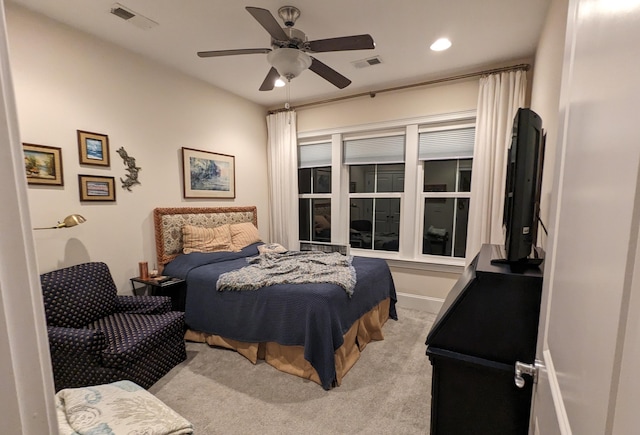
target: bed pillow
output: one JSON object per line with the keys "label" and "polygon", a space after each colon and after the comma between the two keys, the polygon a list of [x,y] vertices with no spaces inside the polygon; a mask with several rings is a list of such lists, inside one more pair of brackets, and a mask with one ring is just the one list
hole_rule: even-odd
{"label": "bed pillow", "polygon": [[232,246],[237,250],[239,250],[251,244],[256,243],[261,241],[257,228],[250,222],[243,222],[245,223],[233,224],[230,225],[230,230],[232,242]]}
{"label": "bed pillow", "polygon": [[213,228],[198,227],[190,225],[186,225],[182,227],[183,237],[183,253],[186,254],[194,252],[207,252],[236,251],[233,247],[229,223]]}

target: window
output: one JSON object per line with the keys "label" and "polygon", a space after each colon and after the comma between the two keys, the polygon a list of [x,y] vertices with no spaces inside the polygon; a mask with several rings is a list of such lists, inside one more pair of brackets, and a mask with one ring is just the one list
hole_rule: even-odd
{"label": "window", "polygon": [[314,168],[299,168],[298,173],[298,186],[299,194],[326,193],[331,193],[331,166],[326,167]]}
{"label": "window", "polygon": [[475,133],[475,110],[410,119],[303,133],[299,135],[300,164],[299,171],[300,240],[349,244],[354,255],[373,256],[394,260],[417,262],[459,267],[464,264],[471,197],[471,179]]}
{"label": "window", "polygon": [[455,128],[433,129],[419,133],[419,158],[422,162],[423,184],[421,197],[423,205],[422,232],[422,254],[456,257],[465,257],[471,185],[471,174],[475,128],[471,126],[460,128],[459,126]]}
{"label": "window", "polygon": [[299,240],[306,241],[331,242],[331,203],[330,199],[321,199],[299,198]]}
{"label": "window", "polygon": [[394,135],[365,138],[344,141],[345,162],[349,167],[349,225],[349,241],[350,247],[386,251],[399,251],[401,201],[405,178],[404,151],[404,135]]}
{"label": "window", "polygon": [[299,239],[305,241],[331,242],[331,188],[332,180],[331,159],[331,142],[322,143],[299,145],[298,191],[299,195]]}

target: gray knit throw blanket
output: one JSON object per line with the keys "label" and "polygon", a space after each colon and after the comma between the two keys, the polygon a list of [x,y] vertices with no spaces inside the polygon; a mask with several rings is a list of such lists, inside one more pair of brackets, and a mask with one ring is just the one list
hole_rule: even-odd
{"label": "gray knit throw blanket", "polygon": [[221,274],[217,281],[216,287],[217,291],[230,290],[254,290],[264,287],[280,284],[326,283],[335,284],[344,288],[350,298],[353,293],[356,282],[356,272],[352,264],[352,256],[345,256],[338,253],[329,253],[305,251],[290,251],[283,253],[266,253],[246,259],[249,265],[240,269]]}

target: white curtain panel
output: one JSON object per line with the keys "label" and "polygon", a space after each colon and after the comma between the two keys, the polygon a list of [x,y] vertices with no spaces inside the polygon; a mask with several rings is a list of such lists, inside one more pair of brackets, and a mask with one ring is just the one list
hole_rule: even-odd
{"label": "white curtain panel", "polygon": [[524,107],[526,88],[526,71],[518,70],[487,75],[481,78],[478,100],[471,191],[470,211],[465,262],[470,263],[479,251],[482,244],[488,243],[500,245],[504,244],[504,235],[502,227],[507,154],[510,143],[513,120],[518,108]]}
{"label": "white curtain panel", "polygon": [[270,243],[278,243],[290,250],[297,250],[299,246],[298,225],[297,226],[298,211],[297,170],[298,170],[296,112],[292,111],[285,111],[268,115],[267,119],[268,133],[268,163],[270,218]]}

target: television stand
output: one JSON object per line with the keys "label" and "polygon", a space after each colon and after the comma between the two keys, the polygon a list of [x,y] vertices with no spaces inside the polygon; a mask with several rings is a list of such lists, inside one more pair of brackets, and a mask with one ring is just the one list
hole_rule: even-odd
{"label": "television stand", "polygon": [[533,247],[533,252],[529,257],[514,262],[507,260],[504,247],[500,245],[492,245],[491,260],[491,264],[506,264],[511,266],[512,271],[516,272],[525,270],[531,268],[538,268],[543,263],[545,255],[543,249],[538,247]]}

